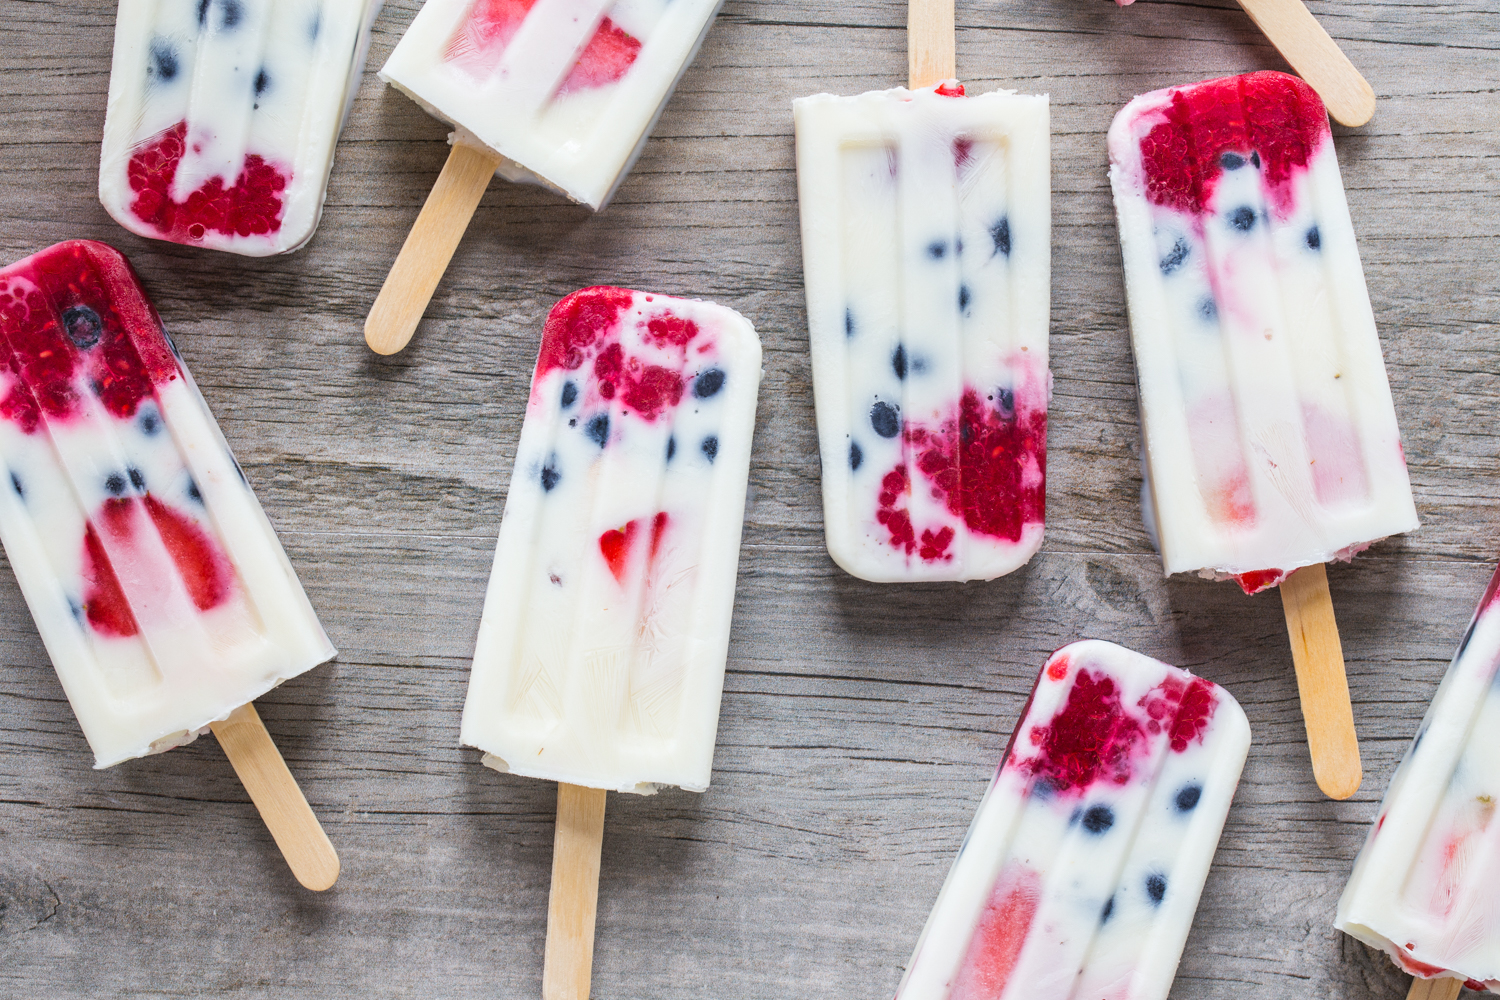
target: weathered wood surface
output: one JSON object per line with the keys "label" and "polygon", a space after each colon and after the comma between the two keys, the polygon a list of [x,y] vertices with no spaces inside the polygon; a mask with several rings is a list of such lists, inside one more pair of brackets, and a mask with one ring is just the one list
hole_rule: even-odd
{"label": "weathered wood surface", "polygon": [[1385,960],[1331,930],[1333,907],[1376,804],[1442,673],[1500,548],[1500,392],[1500,106],[1495,89],[1500,20],[1493,1],[1311,0],[1382,98],[1370,126],[1335,132],[1424,527],[1331,571],[1368,777],[1354,800],[1328,802],[1312,783],[1279,601],[1192,579],[1164,580],[1138,521],[1138,439],[1119,254],[1105,177],[1104,128],[1130,95],[1170,83],[1282,64],[1233,2],[959,1],[958,70],[979,91],[1003,85],[1052,94],[1054,135],[1053,397],[1047,544],[1030,566],[991,585],[878,587],[838,573],[823,550],[797,225],[789,100],[821,89],[850,94],[905,78],[905,8],[900,2],[730,0],[615,203],[598,217],[534,188],[492,184],[411,348],[384,360],[363,346],[362,320],[445,156],[444,128],[374,78],[418,1],[388,0],[339,154],[320,233],[293,257],[257,261],[137,239],[111,223],[94,197],[114,11],[106,0],[0,0],[0,258],[11,260],[66,237],[104,238],[132,255],[343,654],[260,701],[262,715],[340,851],[343,878],[323,896],[298,888],[213,740],[97,773],[9,571],[0,571],[0,988],[5,996],[537,997],[540,988],[555,787],[491,772],[457,742],[459,709],[541,318],[551,302],[579,285],[604,282],[717,298],[755,320],[767,348],[735,623],[712,790],[609,800],[593,990],[596,997],[889,997],[1037,669],[1051,648],[1086,635],[1123,642],[1227,684],[1248,710],[1256,738],[1172,997],[1401,998],[1407,983]]}

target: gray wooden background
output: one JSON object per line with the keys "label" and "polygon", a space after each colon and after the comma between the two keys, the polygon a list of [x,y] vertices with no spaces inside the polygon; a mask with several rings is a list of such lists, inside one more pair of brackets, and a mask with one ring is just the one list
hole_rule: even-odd
{"label": "gray wooden background", "polygon": [[259,708],[342,856],[343,878],[323,896],[296,886],[213,739],[97,773],[8,568],[0,578],[0,996],[531,997],[539,995],[554,806],[553,785],[492,773],[458,743],[459,710],[541,320],[552,302],[580,285],[607,283],[716,298],[754,320],[767,348],[734,627],[711,791],[609,798],[594,979],[595,997],[869,998],[890,996],[1039,665],[1052,648],[1084,636],[1119,641],[1228,685],[1248,712],[1256,737],[1172,997],[1402,998],[1407,981],[1382,958],[1331,930],[1333,908],[1377,802],[1445,667],[1500,550],[1496,368],[1500,368],[1500,15],[1493,0],[1310,0],[1382,97],[1371,125],[1335,131],[1423,526],[1331,571],[1366,764],[1365,787],[1348,803],[1326,801],[1311,780],[1279,600],[1193,579],[1164,580],[1140,525],[1134,384],[1103,138],[1110,117],[1131,95],[1168,84],[1283,64],[1231,0],[1114,5],[1098,0],[959,0],[958,68],[975,91],[1011,86],[1052,95],[1054,216],[1051,420],[1047,542],[1027,568],[991,584],[876,587],[837,572],[823,548],[796,206],[790,100],[820,90],[849,94],[905,81],[905,5],[893,0],[730,0],[614,204],[597,216],[534,188],[493,183],[411,349],[383,360],[363,346],[362,319],[445,157],[444,127],[374,78],[419,1],[388,0],[335,166],[322,227],[308,248],[283,259],[255,260],[135,238],[109,220],[94,196],[115,10],[107,0],[0,0],[0,260],[9,261],[68,237],[105,239],[131,255],[268,512],[341,656],[264,697]]}

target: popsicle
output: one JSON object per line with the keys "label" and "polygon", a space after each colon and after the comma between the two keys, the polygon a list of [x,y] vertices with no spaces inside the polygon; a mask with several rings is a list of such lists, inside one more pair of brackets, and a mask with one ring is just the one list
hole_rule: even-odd
{"label": "popsicle", "polygon": [[[1373,115],[1377,101],[1373,89],[1301,0],[1237,0],[1241,6],[1292,67],[1319,94],[1334,119],[1350,127],[1363,126]],[[1135,0],[1115,0],[1120,7],[1131,4]]]}
{"label": "popsicle", "polygon": [[1418,527],[1392,400],[1326,114],[1315,92],[1296,77],[1264,71],[1162,90],[1133,99],[1113,120],[1108,141],[1139,387],[1144,453],[1143,513],[1162,554],[1165,572],[1237,579],[1248,594],[1280,584],[1299,679],[1315,774],[1324,792],[1342,799],[1359,787],[1360,767],[1339,642],[1322,563],[1351,558],[1377,540]]}
{"label": "popsicle", "polygon": [[102,243],[70,240],[0,270],[0,328],[5,354],[0,369],[0,538],[70,704],[101,767],[181,745],[213,727],[300,880],[313,888],[327,888],[337,874],[337,858],[250,704],[258,696],[336,655],[279,542],[124,255]]}
{"label": "popsicle", "polygon": [[1500,796],[1500,638],[1500,572],[1496,571],[1406,756],[1395,773],[1337,909],[1335,927],[1387,953],[1398,966],[1416,977],[1409,997],[1455,998],[1463,986],[1500,993],[1500,823],[1495,820]]}
{"label": "popsicle", "polygon": [[897,1000],[1165,1000],[1171,985],[1249,747],[1250,731],[1244,713],[1229,693],[1209,681],[1111,643],[1091,639],[1067,645],[1049,657],[946,880],[897,991]]}
{"label": "popsicle", "polygon": [[321,214],[338,136],[358,85],[379,0],[120,0],[100,166],[99,197],[106,210],[124,227],[142,236],[253,256],[292,252],[310,240]]}
{"label": "popsicle", "polygon": [[900,88],[843,98],[824,93],[794,101],[803,256],[820,449],[826,542],[834,562],[856,577],[877,582],[992,579],[1022,566],[1041,545],[1044,517],[1050,285],[1050,192],[1048,98],[1003,91],[968,97],[956,80],[932,77],[935,57],[952,74],[952,2],[911,4],[911,90]]}
{"label": "popsicle", "polygon": [[713,303],[597,286],[574,293],[553,307],[544,327],[485,603],[461,727],[461,740],[484,751],[484,763],[500,770],[561,783],[543,995],[587,1000],[605,790],[650,794],[663,784],[702,792],[709,783],[732,611],[761,357],[759,339],[743,316]]}
{"label": "popsicle", "polygon": [[597,211],[606,205],[634,162],[681,75],[694,58],[722,0],[427,0],[379,74],[437,118],[455,125],[450,156],[375,303],[366,324],[366,341],[378,354],[396,353],[408,342],[494,173],[509,180],[541,184]]}

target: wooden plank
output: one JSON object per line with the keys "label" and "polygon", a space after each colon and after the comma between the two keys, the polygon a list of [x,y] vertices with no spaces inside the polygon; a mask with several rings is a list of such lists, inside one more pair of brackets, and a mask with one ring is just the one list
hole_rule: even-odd
{"label": "wooden plank", "polygon": [[1331,930],[1332,909],[1393,767],[1404,752],[1499,553],[1500,371],[1500,109],[1492,95],[1500,22],[1491,0],[1448,0],[1421,7],[1390,0],[1312,0],[1310,6],[1382,98],[1367,127],[1334,130],[1424,527],[1329,571],[1366,775],[1353,799],[1332,803],[1314,786],[1279,599],[1190,578],[1164,580],[1140,524],[1134,377],[1102,137],[1115,110],[1137,92],[1194,78],[1284,64],[1234,2],[957,4],[957,70],[972,94],[1004,86],[1051,94],[1054,132],[1053,368],[1047,542],[1032,565],[991,585],[880,587],[838,573],[823,551],[789,106],[798,95],[889,87],[906,77],[906,4],[889,0],[729,1],[614,204],[598,216],[538,189],[492,182],[410,348],[381,359],[363,345],[363,320],[446,157],[446,128],[374,78],[419,1],[388,0],[341,147],[320,232],[286,259],[250,260],[137,239],[108,219],[94,196],[113,26],[113,5],[0,2],[0,260],[70,237],[104,238],[130,253],[266,508],[342,656],[256,702],[344,863],[338,885],[317,897],[297,886],[227,762],[209,740],[97,773],[7,568],[0,582],[0,995],[320,997],[536,997],[540,991],[556,803],[555,785],[491,772],[457,742],[459,710],[542,316],[568,290],[600,281],[714,298],[754,319],[767,348],[736,613],[712,789],[610,799],[601,865],[593,996],[889,997],[1038,668],[1051,648],[1087,635],[1122,642],[1228,685],[1247,709],[1256,738],[1172,997],[1396,999],[1410,984],[1385,958]]}

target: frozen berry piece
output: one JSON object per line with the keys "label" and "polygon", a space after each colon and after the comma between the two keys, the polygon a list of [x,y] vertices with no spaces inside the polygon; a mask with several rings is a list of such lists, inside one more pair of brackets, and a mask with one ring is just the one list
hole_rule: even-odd
{"label": "frozen berry piece", "polygon": [[1256,212],[1250,207],[1242,206],[1231,211],[1228,216],[1228,221],[1231,227],[1239,232],[1248,232],[1255,227]]}
{"label": "frozen berry piece", "polygon": [[724,371],[718,368],[711,368],[699,374],[693,384],[693,395],[698,398],[708,398],[714,396],[722,389],[726,377]]}
{"label": "frozen berry piece", "polygon": [[852,310],[846,308],[845,315],[845,331],[846,337],[851,338],[854,336],[856,330],[854,316]]}
{"label": "frozen berry piece", "polygon": [[577,384],[571,381],[564,382],[561,392],[561,406],[565,409],[571,407],[576,401],[578,397],[578,389]]}
{"label": "frozen berry piece", "polygon": [[1146,879],[1145,885],[1147,894],[1153,905],[1159,905],[1163,901],[1167,886],[1167,881],[1165,875],[1158,873],[1151,873]]}
{"label": "frozen berry piece", "polygon": [[1171,249],[1160,261],[1160,269],[1163,274],[1171,274],[1180,268],[1190,254],[1191,250],[1189,243],[1179,236]]}
{"label": "frozen berry piece", "polygon": [[701,450],[711,463],[716,459],[718,451],[719,443],[717,436],[709,436],[704,438],[700,446]]}
{"label": "frozen berry piece", "polygon": [[1235,170],[1244,166],[1246,162],[1245,157],[1235,152],[1226,151],[1220,155],[1220,163],[1224,170]]}
{"label": "frozen berry piece", "polygon": [[885,438],[893,438],[900,432],[900,425],[899,408],[888,402],[881,401],[876,403],[871,407],[870,419],[871,425],[877,434]]}
{"label": "frozen berry piece", "polygon": [[904,345],[898,345],[893,354],[892,359],[892,367],[895,374],[898,379],[903,380],[906,378],[908,369],[907,354]]}
{"label": "frozen berry piece", "polygon": [[127,470],[128,477],[132,486],[138,491],[145,492],[146,488],[146,484],[144,475],[140,469],[132,467]]}
{"label": "frozen berry piece", "polygon": [[938,240],[930,243],[926,249],[927,255],[934,260],[941,260],[946,256],[948,247],[945,241]]}
{"label": "frozen berry piece", "polygon": [[11,472],[11,484],[15,493],[24,500],[25,496],[25,490],[21,480],[15,472]]}
{"label": "frozen berry piece", "polygon": [[551,492],[558,484],[562,478],[561,473],[557,466],[557,457],[553,454],[540,470],[540,482],[545,492]]}
{"label": "frozen berry piece", "polygon": [[1320,232],[1317,226],[1313,226],[1305,233],[1305,243],[1308,248],[1312,250],[1319,250],[1321,247],[1321,239]]}
{"label": "frozen berry piece", "polygon": [[1180,812],[1189,812],[1196,808],[1201,798],[1202,788],[1199,784],[1193,783],[1184,786],[1178,791],[1174,799],[1176,809]]}
{"label": "frozen berry piece", "polygon": [[961,313],[966,313],[972,298],[971,290],[968,285],[962,285],[959,290],[958,301],[959,309]]}
{"label": "frozen berry piece", "polygon": [[156,39],[151,43],[148,61],[147,73],[148,79],[168,83],[176,78],[180,70],[179,56],[170,43],[163,39]]}
{"label": "frozen berry piece", "polygon": [[1115,897],[1112,895],[1103,906],[1100,917],[1100,923],[1103,924],[1108,922],[1112,915],[1115,903]]}
{"label": "frozen berry piece", "polygon": [[600,413],[589,419],[585,427],[585,435],[602,448],[606,445],[609,435],[610,420],[608,415]]}
{"label": "frozen berry piece", "polygon": [[666,460],[669,462],[675,457],[676,445],[675,436],[673,437],[669,437],[666,450]]}
{"label": "frozen berry piece", "polygon": [[97,312],[87,306],[79,305],[66,310],[61,314],[64,328],[70,340],[80,349],[87,350],[98,344],[103,331],[102,322]]}
{"label": "frozen berry piece", "polygon": [[118,472],[110,474],[105,481],[105,489],[111,495],[117,497],[122,496],[126,491],[126,487],[127,481],[125,476]]}
{"label": "frozen berry piece", "polygon": [[994,253],[1009,257],[1012,251],[1012,237],[1010,224],[1007,216],[1001,218],[990,226],[990,234],[994,247]]}
{"label": "frozen berry piece", "polygon": [[858,470],[863,460],[863,455],[860,446],[856,443],[851,443],[849,451],[849,459],[851,470]]}
{"label": "frozen berry piece", "polygon": [[1113,810],[1105,805],[1100,804],[1089,807],[1084,813],[1081,820],[1081,824],[1085,830],[1092,834],[1101,835],[1106,832],[1114,825],[1115,817]]}

